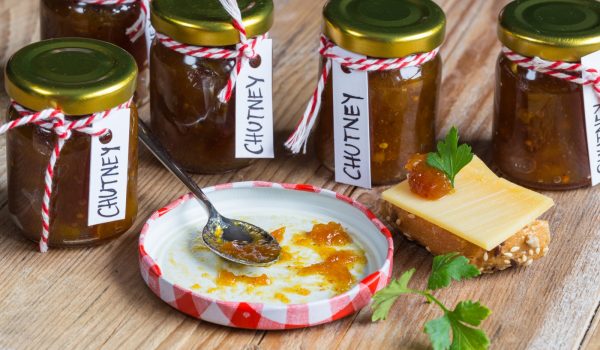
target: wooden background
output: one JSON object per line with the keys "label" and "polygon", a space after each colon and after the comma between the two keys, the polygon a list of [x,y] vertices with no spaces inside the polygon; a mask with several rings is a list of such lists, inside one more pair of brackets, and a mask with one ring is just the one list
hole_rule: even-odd
{"label": "wooden background", "polygon": [[[421,330],[425,321],[440,316],[440,310],[416,297],[404,297],[399,300],[387,321],[373,324],[367,309],[337,322],[308,329],[274,332],[235,330],[202,322],[180,314],[153,295],[139,275],[136,251],[138,232],[150,213],[183,193],[185,189],[145,151],[141,151],[139,193],[141,206],[138,221],[129,233],[106,245],[92,249],[52,250],[46,256],[36,253],[34,244],[22,239],[10,220],[6,206],[5,153],[1,150],[0,194],[0,349],[137,348],[187,349],[196,347],[230,349],[311,349],[315,348],[426,349],[430,344]],[[549,194],[558,204],[544,217],[550,221],[554,236],[549,256],[525,269],[514,269],[459,284],[438,293],[440,298],[451,305],[465,298],[479,299],[494,312],[483,325],[491,339],[493,349],[600,349],[600,263],[600,188],[575,191]],[[495,35],[496,17],[506,0],[437,0],[448,15],[448,35],[442,50],[444,61],[444,78],[438,135],[444,134],[451,125],[456,125],[482,158],[487,160],[491,127],[495,60],[500,48]],[[282,141],[303,111],[316,80],[318,59],[316,53],[323,0],[276,0],[276,24],[272,31],[275,42],[275,108],[278,139]],[[203,186],[226,182],[258,179],[281,182],[310,183],[350,195],[375,208],[379,191],[366,191],[335,184],[330,173],[316,162],[313,156],[291,157],[280,149],[275,161],[261,161],[241,171],[218,176],[197,176],[196,180]],[[19,48],[38,39],[38,2],[34,0],[0,0],[0,66]],[[395,276],[412,267],[418,268],[414,284],[424,288],[432,259],[424,249],[406,241],[396,234]],[[8,99],[2,91],[0,98],[2,105],[7,105]]]}

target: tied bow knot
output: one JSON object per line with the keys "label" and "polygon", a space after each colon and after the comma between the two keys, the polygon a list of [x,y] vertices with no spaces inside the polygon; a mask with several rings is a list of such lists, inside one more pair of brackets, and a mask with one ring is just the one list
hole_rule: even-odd
{"label": "tied bow knot", "polygon": [[249,60],[257,56],[256,49],[257,45],[262,41],[268,38],[268,34],[263,34],[249,39],[245,28],[243,24],[241,13],[236,0],[219,0],[219,1],[228,14],[232,17],[232,26],[239,32],[239,42],[236,46],[235,50],[217,47],[206,47],[190,45],[179,42],[168,36],[163,33],[156,33],[157,40],[168,48],[183,55],[206,59],[235,59],[235,63],[231,69],[227,83],[218,94],[218,98],[221,103],[228,103],[232,97],[238,76],[244,65],[249,64]]}
{"label": "tied bow knot", "polygon": [[[98,120],[97,116],[93,115],[86,119],[80,120],[69,121],[60,109],[46,109],[36,113],[30,111],[19,105],[14,101],[12,105],[23,118],[16,120],[17,124],[22,125],[27,124],[27,117],[31,116],[30,122],[44,129],[55,133],[59,139],[67,140],[71,138],[73,131],[75,131],[87,134],[91,136],[102,137],[109,133],[109,129],[103,128],[99,129],[93,126],[93,122]],[[18,123],[23,120],[26,123]]]}
{"label": "tied bow knot", "polygon": [[246,59],[251,59],[255,58],[257,54],[255,50],[248,44],[245,44],[240,47],[240,51],[244,57],[248,58]]}

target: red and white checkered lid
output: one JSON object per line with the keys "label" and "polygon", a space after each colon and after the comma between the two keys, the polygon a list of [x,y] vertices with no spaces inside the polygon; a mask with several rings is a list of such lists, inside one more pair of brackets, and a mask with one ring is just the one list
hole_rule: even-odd
{"label": "red and white checkered lid", "polygon": [[[344,212],[340,217],[347,215],[362,216],[363,221],[372,226],[361,232],[362,238],[383,249],[375,249],[375,254],[382,255],[377,257],[382,263],[372,272],[349,291],[331,298],[300,304],[277,304],[220,300],[205,294],[197,293],[188,288],[169,281],[163,274],[160,267],[145,245],[154,238],[164,237],[166,217],[176,217],[179,208],[194,198],[191,194],[187,194],[154,213],[143,227],[139,240],[139,260],[142,277],[152,291],[164,301],[176,309],[189,315],[212,323],[239,328],[271,330],[301,328],[331,322],[352,314],[369,304],[373,294],[388,284],[391,277],[393,250],[393,242],[390,232],[380,220],[362,204],[350,198],[332,191],[308,185],[296,184],[282,184],[258,181],[217,185],[204,190],[208,196],[217,191],[234,191],[252,188],[256,189],[257,195],[269,195],[268,191],[264,193],[258,192],[264,189],[283,191],[277,195],[293,195],[298,192],[312,193],[316,196],[326,196],[334,202],[342,201],[341,207]],[[298,208],[302,208],[302,203],[298,202]],[[277,206],[276,199],[273,206]],[[220,203],[215,203],[218,208]]]}

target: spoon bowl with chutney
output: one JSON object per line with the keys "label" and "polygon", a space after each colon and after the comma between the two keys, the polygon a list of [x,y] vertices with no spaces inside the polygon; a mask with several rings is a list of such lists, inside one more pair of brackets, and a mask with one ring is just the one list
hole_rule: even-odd
{"label": "spoon bowl with chutney", "polygon": [[139,119],[138,126],[139,139],[158,160],[185,185],[197,199],[207,207],[209,214],[208,221],[202,232],[202,240],[211,251],[225,259],[240,264],[252,266],[264,266],[272,264],[278,260],[281,250],[279,243],[271,234],[259,227],[249,223],[224,217],[219,213],[199,186],[171,158],[165,150],[150,132],[143,121]]}

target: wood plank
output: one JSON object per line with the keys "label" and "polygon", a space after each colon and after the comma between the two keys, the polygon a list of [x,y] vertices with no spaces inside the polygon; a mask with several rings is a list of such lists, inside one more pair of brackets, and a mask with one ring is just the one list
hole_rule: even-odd
{"label": "wood plank", "polygon": [[587,331],[587,333],[581,345],[581,349],[594,350],[600,349],[600,311],[599,313],[600,304],[596,311],[595,316]]}
{"label": "wood plank", "polygon": [[[334,323],[308,329],[280,332],[236,330],[209,324],[183,315],[159,300],[145,285],[139,275],[137,260],[137,233],[150,213],[185,192],[184,188],[146,152],[140,153],[139,216],[132,230],[121,238],[96,248],[70,250],[56,249],[45,255],[38,254],[33,244],[21,238],[3,206],[6,198],[5,170],[0,175],[0,285],[0,348],[160,348],[164,349],[211,348],[429,348],[429,343],[421,328],[426,320],[440,316],[436,308],[415,297],[401,298],[385,322],[371,323],[368,309]],[[600,247],[600,190],[596,189],[549,193],[558,205],[545,216],[550,220],[554,234],[550,255],[529,268],[509,270],[456,285],[439,293],[439,297],[451,305],[465,298],[479,299],[495,312],[483,325],[496,349],[537,349],[600,348],[599,315],[592,321],[600,301],[600,267],[597,260]],[[498,12],[506,1],[440,0],[448,16],[448,36],[442,51],[444,61],[444,80],[438,134],[443,134],[453,124],[482,158],[489,159],[494,79],[493,70],[500,47],[495,37],[495,25]],[[315,52],[321,26],[320,9],[326,0],[276,0],[276,23],[271,33],[276,41],[274,59],[276,133],[280,145],[303,111],[316,81],[318,60]],[[203,186],[224,182],[254,180],[309,183],[349,195],[376,209],[382,187],[369,192],[334,183],[331,174],[314,159],[314,155],[290,156],[279,146],[276,160],[255,162],[251,167],[223,175],[194,177]],[[25,44],[37,39],[37,1],[0,0],[0,64],[4,65],[10,54]],[[415,286],[424,287],[432,259],[425,250],[396,235],[395,275],[416,266]],[[0,157],[4,157],[4,138],[0,138]],[[0,103],[7,104],[8,97],[1,92]]]}

